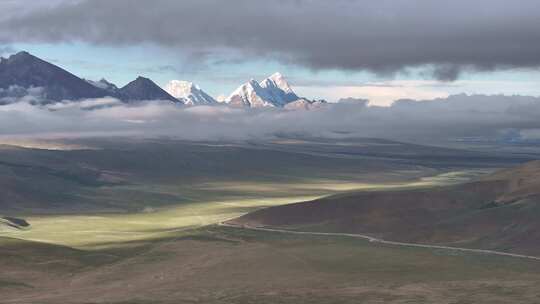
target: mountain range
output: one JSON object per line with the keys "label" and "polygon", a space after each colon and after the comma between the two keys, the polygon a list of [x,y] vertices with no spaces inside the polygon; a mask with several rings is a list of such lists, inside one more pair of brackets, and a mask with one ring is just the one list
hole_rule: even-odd
{"label": "mountain range", "polygon": [[40,102],[44,104],[58,102],[65,100],[77,100],[108,97],[114,97],[126,102],[144,100],[168,100],[174,102],[179,102],[149,79],[140,77],[121,88],[103,79],[97,82],[83,79],[57,66],[32,55],[27,52],[20,52],[6,59],[2,58],[0,62],[0,98],[23,96],[35,91],[39,91]]}
{"label": "mountain range", "polygon": [[[186,105],[212,105],[221,104],[191,81],[172,80],[163,89],[150,79],[139,76],[135,80],[120,88],[105,79],[94,81],[81,78],[55,65],[23,51],[6,58],[0,58],[0,104],[8,103],[15,98],[30,95],[39,95],[39,103],[46,104],[69,100],[75,101],[85,99],[112,97],[127,103],[148,100],[163,100]],[[291,109],[309,109],[321,106],[326,103],[324,100],[314,101],[299,97],[293,90],[283,75],[276,73],[260,82],[252,80],[242,85],[227,98],[222,103],[237,107],[247,107],[254,108],[269,107]]]}

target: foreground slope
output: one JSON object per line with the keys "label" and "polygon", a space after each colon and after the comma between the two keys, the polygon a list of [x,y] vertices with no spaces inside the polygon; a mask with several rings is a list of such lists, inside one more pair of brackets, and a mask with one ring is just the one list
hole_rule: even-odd
{"label": "foreground slope", "polygon": [[454,186],[409,190],[361,192],[335,196],[313,201],[274,207],[254,212],[231,222],[242,225],[283,227],[308,231],[338,232],[367,234],[387,240],[431,244],[440,244],[462,247],[489,249],[528,254],[540,255],[540,223],[537,219],[540,215],[540,161],[534,161],[513,169],[501,171],[470,183]]}
{"label": "foreground slope", "polygon": [[345,237],[331,237],[297,236],[220,227],[210,227],[156,242],[112,250],[84,251],[58,246],[0,238],[0,296],[3,303],[162,303],[420,303],[539,303],[540,263],[521,259],[416,248],[391,247]]}

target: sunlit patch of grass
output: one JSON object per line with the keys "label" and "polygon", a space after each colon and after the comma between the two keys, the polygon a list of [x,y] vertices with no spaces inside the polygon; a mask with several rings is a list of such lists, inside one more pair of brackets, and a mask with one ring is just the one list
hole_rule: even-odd
{"label": "sunlit patch of grass", "polygon": [[[31,229],[23,231],[6,231],[1,234],[5,236],[82,248],[97,248],[105,244],[119,244],[129,242],[156,239],[174,235],[179,232],[216,223],[237,217],[260,208],[310,200],[345,191],[370,190],[443,185],[466,181],[482,173],[478,171],[461,171],[442,174],[432,177],[409,182],[384,184],[380,183],[373,184],[349,182],[341,182],[337,180],[316,180],[299,183],[244,182],[240,183],[209,183],[201,186],[192,194],[200,200],[171,207],[161,208],[146,208],[143,212],[116,214],[70,215],[33,216],[26,218],[31,225]],[[243,198],[237,199],[230,196],[222,200],[216,200],[213,195],[204,201],[204,192],[209,191],[233,191],[236,195],[244,193]]]}
{"label": "sunlit patch of grass", "polygon": [[236,182],[216,182],[208,183],[200,187],[201,190],[205,190],[216,191],[226,189],[230,191],[234,191],[248,193],[253,192],[273,194],[285,193],[289,194],[294,193],[302,194],[309,193],[321,195],[330,194],[336,192],[362,190],[373,190],[397,188],[407,188],[420,187],[439,186],[455,184],[465,182],[477,177],[485,174],[490,171],[484,170],[465,170],[463,171],[455,171],[441,174],[429,177],[424,177],[414,181],[387,183],[371,183],[348,181],[333,179],[315,179],[311,180],[307,179],[302,182],[291,183],[255,182],[244,182],[240,183]]}
{"label": "sunlit patch of grass", "polygon": [[170,208],[157,209],[147,212],[124,214],[76,215],[62,215],[29,217],[32,228],[26,231],[10,231],[6,235],[23,239],[64,245],[75,247],[93,247],[102,244],[119,243],[165,237],[175,232],[216,223],[239,216],[253,210],[264,207],[283,204],[300,200],[309,200],[317,197],[298,197],[242,200],[234,201],[192,203]]}

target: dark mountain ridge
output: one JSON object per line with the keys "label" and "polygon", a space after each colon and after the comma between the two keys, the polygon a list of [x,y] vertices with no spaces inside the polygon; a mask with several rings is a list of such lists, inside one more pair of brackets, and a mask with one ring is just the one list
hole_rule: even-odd
{"label": "dark mountain ridge", "polygon": [[2,59],[0,63],[0,88],[5,89],[12,87],[18,87],[27,89],[32,88],[43,88],[42,97],[47,102],[67,100],[76,100],[88,98],[101,98],[110,95],[107,91],[95,87],[78,77],[56,66],[38,58],[26,52],[20,52],[11,56],[7,59]]}
{"label": "dark mountain ridge", "polygon": [[138,78],[119,89],[119,93],[122,99],[128,101],[156,100],[166,100],[174,102],[179,102],[179,101],[157,85],[150,79],[139,76]]}
{"label": "dark mountain ridge", "polygon": [[168,100],[175,103],[179,101],[174,98],[148,78],[140,77],[123,87],[119,89],[112,83],[102,80],[96,82],[84,80],[61,68],[26,52],[22,51],[7,58],[0,58],[0,98],[13,97],[21,97],[29,94],[34,91],[38,91],[40,103],[45,104],[67,100],[76,101],[84,99],[111,97],[117,98],[125,102],[147,100]]}

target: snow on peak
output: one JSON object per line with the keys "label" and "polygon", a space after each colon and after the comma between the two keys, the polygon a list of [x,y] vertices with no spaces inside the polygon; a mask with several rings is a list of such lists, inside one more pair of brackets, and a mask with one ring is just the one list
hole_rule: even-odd
{"label": "snow on peak", "polygon": [[288,109],[314,109],[322,106],[327,102],[323,101],[314,101],[298,97],[294,92],[285,78],[281,73],[275,73],[262,81],[258,82],[252,79],[239,87],[225,100],[229,105],[258,108],[259,107],[276,107]]}
{"label": "snow on peak", "polygon": [[276,88],[281,90],[286,93],[294,93],[289,84],[285,78],[281,73],[277,72],[272,75],[261,82],[260,85],[265,88]]}
{"label": "snow on peak", "polygon": [[178,80],[172,80],[165,86],[165,90],[174,97],[180,100],[187,105],[205,105],[217,103],[215,99],[206,93],[198,86],[191,82]]}
{"label": "snow on peak", "polygon": [[188,96],[192,92],[193,84],[192,82],[177,80],[172,80],[166,85],[165,90],[174,97],[177,98],[183,98]]}
{"label": "snow on peak", "polygon": [[229,104],[237,106],[260,107],[271,107],[275,106],[270,100],[268,93],[260,86],[258,82],[252,79],[250,81],[244,84],[239,87],[229,96],[228,101]]}
{"label": "snow on peak", "polygon": [[270,78],[275,79],[284,78],[282,74],[280,72],[276,72],[269,77]]}
{"label": "snow on peak", "polygon": [[258,82],[253,79],[239,87],[229,96],[228,101],[231,105],[255,107],[283,107],[288,103],[298,100],[299,98],[294,92],[283,75],[279,73],[276,73],[260,82]]}
{"label": "snow on peak", "polygon": [[285,78],[282,74],[278,72],[263,80],[259,85],[266,90],[272,101],[276,106],[282,107],[291,102],[298,100],[299,98],[294,92]]}

